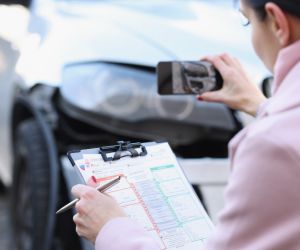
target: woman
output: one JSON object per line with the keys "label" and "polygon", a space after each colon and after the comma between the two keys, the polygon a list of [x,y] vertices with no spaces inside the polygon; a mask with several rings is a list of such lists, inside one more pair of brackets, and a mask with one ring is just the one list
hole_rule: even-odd
{"label": "woman", "polygon": [[[256,121],[239,133],[229,144],[232,173],[225,195],[225,207],[220,217],[214,236],[209,240],[205,249],[210,250],[214,249],[223,250],[247,249],[252,250],[266,249],[275,250],[300,249],[300,135],[298,128],[300,119],[300,0],[278,0],[274,1],[254,0],[240,0],[241,11],[247,18],[252,27],[252,40],[256,53],[265,64],[274,74],[273,97],[267,101],[256,87],[250,83],[245,73],[237,60],[227,55],[206,58],[219,69],[225,81],[223,89],[219,91],[205,94],[198,98],[205,101],[217,101],[257,116]],[[124,215],[121,209],[114,200],[90,188],[83,186],[74,186],[73,193],[82,200],[76,205],[78,213],[74,218],[78,234],[96,243],[96,250],[105,249],[159,249],[145,231]]]}

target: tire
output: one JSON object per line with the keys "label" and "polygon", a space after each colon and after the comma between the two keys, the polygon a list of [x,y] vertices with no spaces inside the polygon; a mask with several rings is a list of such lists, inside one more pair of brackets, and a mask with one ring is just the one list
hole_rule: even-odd
{"label": "tire", "polygon": [[45,246],[46,232],[46,226],[48,222],[48,213],[50,189],[50,166],[47,148],[44,137],[38,124],[35,120],[26,120],[19,125],[16,131],[16,143],[14,149],[14,165],[13,184],[11,204],[13,235],[15,241],[14,249],[21,250],[40,250],[49,249],[49,246]]}

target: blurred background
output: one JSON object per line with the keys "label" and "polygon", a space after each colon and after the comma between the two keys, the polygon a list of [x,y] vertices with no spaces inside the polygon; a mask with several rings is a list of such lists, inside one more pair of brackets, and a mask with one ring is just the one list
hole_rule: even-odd
{"label": "blurred background", "polygon": [[223,204],[223,191],[228,179],[229,168],[227,147],[228,141],[252,119],[221,104],[199,102],[188,96],[158,96],[155,71],[158,61],[187,60],[197,60],[206,55],[228,52],[241,60],[255,82],[268,94],[269,74],[257,60],[251,47],[249,29],[242,26],[242,19],[234,1],[222,0],[34,0],[30,1],[0,1],[0,213],[0,249],[45,250],[83,250],[94,249],[90,244],[76,236],[72,220],[73,210],[56,219],[55,210],[71,199],[69,189],[79,181],[65,154],[71,150],[115,144],[117,140],[140,141],[169,141],[184,171],[214,222]]}

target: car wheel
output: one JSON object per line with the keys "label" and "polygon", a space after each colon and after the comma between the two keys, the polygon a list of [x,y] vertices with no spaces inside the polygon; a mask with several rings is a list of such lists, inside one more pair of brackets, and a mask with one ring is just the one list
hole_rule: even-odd
{"label": "car wheel", "polygon": [[48,213],[50,185],[50,168],[45,140],[38,124],[35,120],[26,120],[19,125],[16,132],[16,143],[14,149],[14,171],[13,178],[12,201],[12,216],[13,236],[15,239],[15,249],[20,250],[43,250],[46,246],[44,245]]}

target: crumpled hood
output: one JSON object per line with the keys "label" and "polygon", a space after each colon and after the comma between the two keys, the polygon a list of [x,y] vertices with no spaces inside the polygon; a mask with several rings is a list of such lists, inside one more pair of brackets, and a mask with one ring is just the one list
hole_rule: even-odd
{"label": "crumpled hood", "polygon": [[39,33],[41,40],[40,45],[28,59],[23,57],[21,63],[28,69],[23,71],[28,82],[40,81],[54,84],[60,82],[61,69],[66,63],[71,62],[91,60],[101,60],[136,64],[150,66],[156,66],[158,61],[173,60],[198,60],[202,55],[221,53],[225,51],[233,54],[242,60],[257,78],[261,79],[263,72],[258,68],[262,68],[255,56],[251,48],[248,30],[243,28],[240,23],[237,11],[233,7],[231,1],[172,1],[168,0],[162,1],[97,1],[38,1],[34,7],[30,27],[31,32]]}

